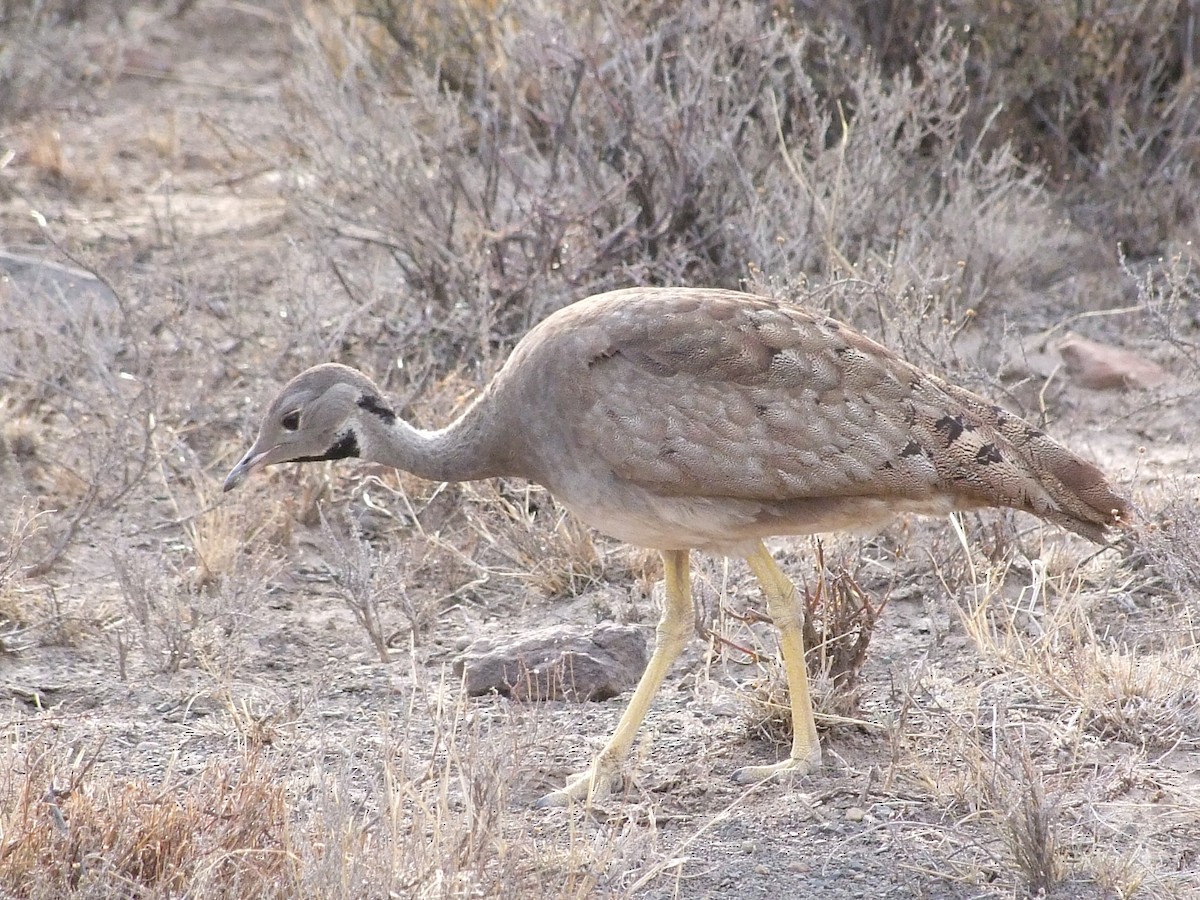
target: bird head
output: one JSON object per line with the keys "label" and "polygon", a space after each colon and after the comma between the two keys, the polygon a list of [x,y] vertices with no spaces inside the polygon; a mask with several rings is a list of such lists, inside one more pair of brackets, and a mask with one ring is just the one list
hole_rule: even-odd
{"label": "bird head", "polygon": [[308,369],[290,381],[269,406],[254,444],[227,476],[222,490],[229,491],[236,487],[254,470],[277,463],[331,460],[359,456],[361,448],[360,437],[354,421],[366,410],[390,422],[395,416],[383,401],[377,388],[366,376],[354,369],[336,364],[325,364]]}

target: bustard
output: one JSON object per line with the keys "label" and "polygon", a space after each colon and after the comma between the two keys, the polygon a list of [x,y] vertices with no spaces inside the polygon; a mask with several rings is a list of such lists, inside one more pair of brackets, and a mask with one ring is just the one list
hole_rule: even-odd
{"label": "bustard", "polygon": [[1097,542],[1128,515],[1127,503],[1111,489],[1102,472],[1015,415],[909,364],[881,345],[826,316],[757,296],[712,289],[636,288],[592,296],[554,313],[529,332],[475,403],[448,427],[431,431],[416,429],[397,417],[372,380],[356,370],[332,363],[311,368],[291,380],[269,406],[256,441],[223,483],[226,492],[264,465],[358,457],[441,482],[512,476],[540,483],[587,524],[617,539],[661,551],[665,569],[665,600],[652,657],[615,731],[590,767],[540,802],[552,806],[600,796],[611,789],[654,695],[692,630],[689,553],[694,550],[745,558],[761,586],[780,641],[795,734],[789,757],[775,764],[742,768],[734,776],[748,783],[784,772],[807,773],[820,764],[821,752],[809,695],[796,589],[762,543],[766,536],[870,529],[901,513],[943,515],[959,509],[994,506],[1026,511]]}

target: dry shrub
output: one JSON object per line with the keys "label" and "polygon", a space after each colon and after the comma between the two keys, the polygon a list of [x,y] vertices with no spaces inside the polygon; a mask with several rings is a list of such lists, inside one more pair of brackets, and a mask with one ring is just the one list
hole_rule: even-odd
{"label": "dry shrub", "polygon": [[[1184,401],[1200,395],[1200,245],[1193,240],[1174,245],[1169,254],[1152,262],[1135,266],[1123,257],[1122,264],[1125,274],[1136,285],[1138,318],[1122,337],[1126,345],[1139,346],[1147,353],[1155,352],[1176,377],[1171,394]],[[1158,412],[1159,404],[1145,404],[1146,411],[1152,415]]]}
{"label": "dry shrub", "polygon": [[[258,506],[251,508],[246,504],[226,503],[212,509],[202,510],[185,522],[184,528],[195,562],[188,576],[193,588],[202,589],[219,584],[223,578],[237,571],[239,559],[247,547],[254,547],[266,536],[265,532],[278,530],[277,516],[269,516],[271,510]],[[265,521],[253,521],[257,516],[250,515],[251,509]]]}
{"label": "dry shrub", "polygon": [[108,629],[115,646],[119,674],[123,681],[129,675],[127,664],[130,648],[138,647],[152,671],[177,672],[193,660],[192,634],[201,625],[200,616],[185,582],[162,561],[130,548],[119,548],[112,553],[113,569],[122,602],[119,617]]}
{"label": "dry shrub", "polygon": [[1194,232],[1198,162],[1194,147],[1200,132],[1200,93],[1196,91],[1198,14],[1193,4],[1172,0],[1136,3],[1102,0],[1084,8],[1026,0],[961,0],[951,3],[809,5],[800,15],[818,27],[833,27],[857,51],[872,53],[888,75],[914,68],[942,25],[950,26],[954,42],[967,53],[970,95],[964,139],[990,148],[1009,141],[1021,160],[1044,170],[1062,190],[1077,219],[1100,235],[1110,247],[1120,243],[1135,257],[1155,255],[1171,237]]}
{"label": "dry shrub", "polygon": [[1151,593],[1165,595],[1192,606],[1196,612],[1200,612],[1200,509],[1197,496],[1188,496],[1186,484],[1175,483],[1171,498],[1155,511],[1154,519],[1140,530],[1137,543],[1130,556],[1129,565],[1138,573],[1138,594]]}
{"label": "dry shrub", "polygon": [[[888,593],[874,599],[860,586],[857,575],[862,563],[853,571],[844,560],[827,563],[822,542],[816,540],[816,582],[810,588],[807,577],[803,581],[803,600],[805,611],[802,628],[814,710],[820,719],[836,722],[853,721],[861,699],[859,679],[873,632],[888,601]],[[792,723],[786,675],[774,654],[754,652],[753,656],[765,672],[753,682],[748,715],[749,728],[777,743],[791,743]]]}
{"label": "dry shrub", "polygon": [[124,681],[131,673],[130,661],[139,662],[145,671],[173,673],[197,664],[226,675],[238,669],[245,660],[244,637],[251,624],[267,583],[279,568],[261,552],[246,552],[232,558],[229,568],[217,578],[205,575],[205,570],[188,564],[186,555],[172,553],[169,546],[157,545],[158,552],[124,539],[114,546],[109,556],[118,602],[105,608],[108,613],[105,630],[115,654],[119,677]]}
{"label": "dry shrub", "polygon": [[[398,43],[388,55],[362,35],[361,17],[326,26],[319,43],[340,40],[345,66],[313,50],[296,82],[290,136],[300,155],[292,188],[332,260],[341,290],[379,313],[388,337],[362,330],[353,342],[369,355],[397,343],[432,355],[438,368],[506,345],[551,310],[589,293],[630,284],[698,284],[797,293],[854,320],[903,310],[915,333],[963,323],[1022,284],[1032,254],[1057,231],[1046,196],[1002,144],[987,152],[966,133],[970,101],[966,54],[940,29],[911,67],[888,77],[832,36],[814,34],[756,4],[632,4],[606,0],[597,7],[550,14],[541,4],[507,7],[497,21],[485,4],[457,3],[418,38],[428,55],[412,54]],[[470,73],[450,76],[440,63],[466,56],[451,46],[475,48]],[[405,13],[407,4],[360,6],[374,24]],[[793,280],[803,271],[831,290],[813,296]],[[846,275],[864,279],[872,294],[844,291]],[[393,361],[377,357],[376,371],[387,372]]]}
{"label": "dry shrub", "polygon": [[332,561],[333,580],[346,606],[358,624],[366,631],[380,662],[386,663],[391,660],[392,631],[385,623],[382,606],[383,598],[398,593],[407,593],[401,578],[402,568],[394,556],[376,551],[349,520],[341,527],[334,527],[322,512],[321,521],[325,547]]}
{"label": "dry shrub", "polygon": [[823,545],[818,540],[816,553],[817,579],[814,589],[805,588],[804,640],[807,651],[816,657],[816,669],[820,676],[829,681],[832,693],[843,705],[844,714],[852,713],[858,709],[858,681],[871,637],[889,598],[887,594],[872,600],[844,561],[826,567]]}
{"label": "dry shrub", "polygon": [[1200,748],[1200,663],[1194,646],[1157,650],[1134,646],[1111,648],[1090,645],[1068,653],[1056,666],[1043,665],[1042,675],[1068,703],[1082,713],[1083,721],[1102,738],[1122,740],[1151,750],[1165,750],[1177,747]]}
{"label": "dry shrub", "polygon": [[[536,5],[510,10],[467,86],[457,91],[443,81],[441,68],[394,66],[360,49],[352,75],[335,81],[320,69],[306,74],[294,135],[309,165],[299,196],[321,227],[383,247],[391,254],[411,302],[393,316],[401,324],[434,309],[451,336],[476,334],[480,322],[507,340],[574,296],[631,282],[695,280],[733,285],[744,271],[739,229],[724,215],[754,192],[742,175],[736,148],[708,137],[711,128],[726,129],[751,116],[766,94],[737,95],[763,77],[796,79],[783,34],[751,10],[703,10],[693,3],[649,32],[613,4],[595,12],[549,16]],[[433,46],[457,45],[489,30],[487,9],[455,4],[460,14],[437,18],[436,28],[463,30],[464,36],[422,37]],[[760,146],[774,138],[761,130],[746,135]],[[730,108],[730,123],[713,120],[722,103]],[[696,32],[713,36],[700,45],[686,38]],[[357,36],[349,30],[343,40],[354,50]]]}
{"label": "dry shrub", "polygon": [[[1175,208],[1130,213],[1135,221],[1156,214],[1166,224],[1142,229],[1138,239],[1163,247],[1163,227],[1185,235],[1194,185],[1196,115],[1178,44],[1188,17],[1179,4],[1105,5],[1103,22],[1025,2],[1014,15],[996,15],[991,1],[900,9],[836,5],[787,13],[768,4],[646,3],[611,0],[578,10],[451,0],[427,4],[347,0],[306,31],[313,48],[295,80],[289,136],[299,155],[291,188],[335,274],[329,286],[379,317],[352,323],[341,350],[379,374],[393,369],[392,347],[420,357],[410,372],[444,371],[478,357],[486,364],[545,313],[587,294],[630,284],[690,284],[751,288],[822,306],[884,337],[919,363],[998,369],[998,332],[1009,320],[1044,328],[1060,320],[1064,300],[1039,297],[1089,254],[1067,224],[1059,199],[1107,180],[1125,185],[1088,220],[1171,193]],[[1071,160],[1068,195],[1040,167],[1060,158]],[[1045,55],[1015,52],[1032,44],[1048,48]],[[1101,241],[1132,240],[1129,227]],[[1081,297],[1074,301],[1094,307],[1105,298]]]}
{"label": "dry shrub", "polygon": [[0,328],[0,375],[10,387],[11,402],[32,412],[28,417],[39,436],[36,451],[21,469],[26,490],[47,509],[36,557],[26,572],[27,577],[39,577],[52,571],[83,527],[105,513],[126,506],[158,461],[155,444],[163,410],[159,383],[151,377],[148,362],[140,349],[146,324],[143,309],[129,305],[109,282],[82,268],[30,258],[20,260],[13,279],[31,300],[6,315]]}

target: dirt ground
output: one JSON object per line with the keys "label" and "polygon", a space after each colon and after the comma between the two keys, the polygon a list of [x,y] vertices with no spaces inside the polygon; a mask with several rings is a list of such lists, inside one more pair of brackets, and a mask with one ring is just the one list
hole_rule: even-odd
{"label": "dirt ground", "polygon": [[[124,23],[88,23],[75,37],[94,74],[64,100],[1,131],[0,244],[10,275],[0,286],[0,518],[10,570],[0,582],[0,807],[0,896],[53,896],[66,883],[83,896],[255,896],[274,878],[281,896],[994,897],[1187,897],[1200,895],[1200,661],[1196,657],[1200,402],[1194,360],[1200,305],[1176,317],[1168,335],[1140,312],[1139,271],[1081,233],[1055,249],[1024,319],[980,355],[1006,359],[1016,399],[1048,416],[1053,434],[1100,464],[1143,513],[1144,539],[1103,550],[1022,517],[997,513],[966,516],[970,554],[946,521],[901,521],[877,537],[823,539],[826,562],[883,602],[851,704],[818,690],[826,767],[792,784],[734,785],[735,767],[779,759],[788,739],[757,713],[779,681],[771,629],[738,618],[758,597],[741,563],[696,560],[698,619],[717,637],[695,641],[672,672],[645,725],[625,792],[588,810],[534,810],[531,803],[587,763],[614,726],[629,695],[591,704],[462,696],[451,666],[475,636],[504,637],[554,623],[643,622],[651,639],[660,570],[653,556],[589,535],[524,485],[439,486],[357,464],[277,469],[228,496],[219,487],[280,383],[323,354],[369,368],[412,349],[345,339],[341,321],[373,313],[313,284],[337,284],[284,191],[291,156],[285,126],[298,45],[284,5],[201,1],[179,9],[132,7]],[[1166,367],[1166,381],[1147,389],[1090,390],[1066,371],[1055,341],[1078,328]],[[467,369],[397,397],[426,424],[445,418],[483,378]],[[377,596],[387,663],[350,608],[347,572],[356,566]],[[777,539],[771,549],[801,583],[815,583],[815,540]],[[177,849],[182,884],[144,860],[156,827]],[[230,834],[240,803],[262,796],[261,829]],[[350,520],[364,540],[340,556],[331,532]],[[169,806],[186,825],[149,820]]]}

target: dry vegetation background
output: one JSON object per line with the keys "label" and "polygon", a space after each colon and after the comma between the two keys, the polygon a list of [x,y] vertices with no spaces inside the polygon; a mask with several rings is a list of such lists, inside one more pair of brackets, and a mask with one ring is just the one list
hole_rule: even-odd
{"label": "dry vegetation background", "polygon": [[[939,4],[456,0],[325,2],[0,0],[0,532],[0,897],[165,897],[1192,897],[1200,894],[1200,514],[1197,510],[1200,360],[1200,11],[1193,2],[966,0]],[[786,753],[772,633],[752,615],[755,595],[741,566],[705,559],[695,575],[701,634],[653,709],[628,793],[592,810],[531,811],[528,803],[590,760],[624,702],[539,704],[463,696],[450,665],[470,640],[552,623],[654,622],[655,558],[586,533],[540,491],[516,482],[441,486],[361,465],[280,468],[223,498],[218,483],[243,450],[266,401],[288,376],[317,361],[343,360],[374,374],[417,422],[438,424],[469,400],[529,325],[571,300],[618,285],[676,283],[749,288],[828,309],[927,365],[1037,421],[1104,465],[1144,514],[1135,538],[1103,552],[1012,514],[898,524],[877,538],[777,541],[776,553],[813,598],[809,637],[829,765],[798,784],[735,788],[731,769]],[[1171,373],[1152,389],[1091,391],[1064,367],[1056,347],[1069,331],[1127,349]]]}

